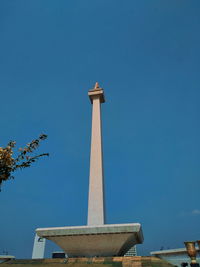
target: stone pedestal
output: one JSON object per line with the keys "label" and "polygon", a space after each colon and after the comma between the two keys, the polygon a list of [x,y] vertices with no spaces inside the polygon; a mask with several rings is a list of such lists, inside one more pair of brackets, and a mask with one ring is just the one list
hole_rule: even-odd
{"label": "stone pedestal", "polygon": [[112,225],[92,226],[81,226],[69,227],[47,228],[36,229],[37,234],[40,236],[50,240],[57,244],[70,257],[77,257],[110,256],[122,256],[134,245],[143,242],[143,237],[141,228],[140,224],[116,224]]}

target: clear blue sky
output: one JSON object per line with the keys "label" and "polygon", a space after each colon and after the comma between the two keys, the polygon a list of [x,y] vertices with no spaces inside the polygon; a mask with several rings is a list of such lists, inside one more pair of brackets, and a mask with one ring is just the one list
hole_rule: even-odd
{"label": "clear blue sky", "polygon": [[[57,1],[47,0],[1,0],[0,5],[0,120],[1,124],[0,145],[5,146],[10,139],[16,140],[19,148],[42,133],[48,134],[48,139],[42,143],[39,152],[49,152],[51,157],[42,159],[31,168],[14,174],[16,179],[6,182],[0,195],[0,253],[5,250],[19,258],[31,258],[35,227],[44,227],[86,224],[89,164],[91,119],[91,105],[86,92],[98,81],[104,89],[107,102],[102,106],[107,218],[107,223],[141,222],[143,228],[145,241],[138,248],[140,255],[148,255],[150,251],[159,250],[161,246],[174,248],[183,246],[183,241],[200,239],[200,206],[199,202],[200,174],[200,127],[199,123],[200,79],[200,15],[200,0],[174,0],[125,0],[61,0]],[[49,241],[46,255],[50,256],[50,251],[56,249]]]}

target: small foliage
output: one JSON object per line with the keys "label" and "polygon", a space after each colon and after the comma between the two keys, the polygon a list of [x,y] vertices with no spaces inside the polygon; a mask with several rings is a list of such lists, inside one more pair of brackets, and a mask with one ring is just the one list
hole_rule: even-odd
{"label": "small foliage", "polygon": [[45,153],[34,156],[30,156],[29,153],[31,153],[38,148],[40,141],[46,140],[47,136],[48,135],[42,134],[41,134],[38,139],[33,140],[32,142],[27,144],[24,148],[20,148],[19,151],[20,152],[15,159],[12,157],[13,153],[13,150],[16,144],[16,142],[14,141],[10,141],[5,148],[0,147],[0,190],[2,182],[10,179],[14,179],[14,176],[11,174],[18,169],[22,169],[28,167],[30,167],[32,163],[36,161],[41,157],[45,156],[49,156],[49,153]]}

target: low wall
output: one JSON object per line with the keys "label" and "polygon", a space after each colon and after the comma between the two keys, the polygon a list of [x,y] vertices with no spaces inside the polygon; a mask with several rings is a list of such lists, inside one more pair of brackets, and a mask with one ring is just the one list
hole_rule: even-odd
{"label": "low wall", "polygon": [[10,260],[6,262],[2,263],[0,263],[0,267],[37,267],[47,267],[48,264],[49,266],[50,267],[59,267],[61,265],[66,265],[66,267],[170,267],[174,266],[161,259],[154,257],[146,257],[136,256],[134,257],[104,257],[82,258],[76,258],[54,259],[36,259],[32,260],[26,259],[19,260],[21,259]]}

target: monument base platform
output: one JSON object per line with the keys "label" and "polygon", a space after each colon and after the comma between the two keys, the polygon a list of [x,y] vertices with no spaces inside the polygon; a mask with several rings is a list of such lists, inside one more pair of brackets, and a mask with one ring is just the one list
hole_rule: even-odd
{"label": "monument base platform", "polygon": [[57,267],[60,265],[63,267],[63,263],[65,267],[170,267],[174,266],[165,261],[155,257],[145,257],[137,256],[135,257],[106,257],[80,258],[76,258],[54,259],[48,259],[28,260],[30,259],[23,260],[17,259],[19,260],[10,260],[4,263],[0,263],[0,267],[10,267],[8,266],[17,267],[35,267],[33,266],[42,267],[47,267],[48,264],[51,267]]}
{"label": "monument base platform", "polygon": [[103,257],[112,256],[123,256],[133,245],[143,243],[143,236],[142,232],[141,225],[137,223],[133,223],[131,224],[119,224],[91,226],[80,226],[66,227],[44,228],[40,228],[36,229],[37,235],[52,241],[58,245],[69,257],[89,257],[98,256],[96,257],[105,256]]}

